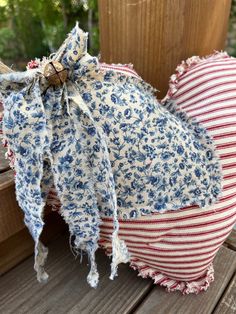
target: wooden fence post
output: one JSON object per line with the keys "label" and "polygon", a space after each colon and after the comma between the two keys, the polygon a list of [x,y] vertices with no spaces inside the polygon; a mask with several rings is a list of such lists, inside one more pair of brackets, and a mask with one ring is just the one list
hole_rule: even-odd
{"label": "wooden fence post", "polygon": [[141,76],[159,90],[158,98],[164,96],[167,90],[169,77],[174,71],[177,65],[183,60],[194,55],[204,56],[211,53],[215,50],[222,50],[224,48],[228,25],[228,20],[231,4],[231,0],[99,0],[99,14],[101,57],[102,61],[110,63],[133,63],[135,68]]}

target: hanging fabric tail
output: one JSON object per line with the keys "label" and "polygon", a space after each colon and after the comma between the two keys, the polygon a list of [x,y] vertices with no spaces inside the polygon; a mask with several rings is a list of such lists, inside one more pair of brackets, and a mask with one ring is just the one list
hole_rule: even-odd
{"label": "hanging fabric tail", "polygon": [[124,242],[118,238],[119,225],[117,214],[117,201],[114,181],[105,134],[93,118],[86,102],[81,95],[78,86],[87,75],[89,77],[98,70],[98,59],[87,54],[87,34],[80,30],[77,24],[56,54],[41,61],[36,69],[31,69],[24,72],[15,72],[8,74],[0,75],[0,92],[4,101],[4,114],[3,125],[4,135],[9,147],[15,157],[15,171],[16,193],[18,202],[25,214],[25,222],[35,242],[35,267],[38,281],[45,282],[48,276],[44,269],[48,249],[39,241],[43,226],[43,212],[49,190],[54,185],[61,203],[60,213],[68,224],[71,235],[75,237],[74,246],[76,254],[80,250],[84,250],[88,255],[91,267],[87,279],[92,288],[97,286],[99,277],[95,260],[95,253],[98,247],[100,219],[100,211],[108,210],[114,218],[114,229],[112,237],[113,254],[111,266],[111,280],[116,276],[118,263],[129,261],[128,251]]}
{"label": "hanging fabric tail", "polygon": [[[125,241],[120,239],[118,235],[119,231],[119,223],[117,215],[117,203],[115,191],[114,190],[113,197],[114,211],[113,218],[114,230],[112,236],[112,253],[111,274],[109,278],[113,280],[116,275],[117,277],[117,267],[119,263],[127,263],[130,259],[130,257],[127,246],[126,247]],[[114,189],[114,184],[113,187]]]}
{"label": "hanging fabric tail", "polygon": [[[119,239],[118,233],[119,231],[119,224],[117,214],[117,200],[115,188],[115,184],[113,176],[105,134],[103,133],[102,129],[97,126],[88,108],[81,97],[77,92],[75,87],[70,88],[76,96],[72,96],[66,95],[69,101],[70,105],[67,103],[67,107],[71,106],[70,114],[72,119],[75,118],[74,111],[76,107],[79,108],[88,119],[97,134],[96,138],[97,144],[99,144],[101,149],[96,153],[96,155],[98,162],[96,163],[95,159],[92,168],[93,175],[96,186],[96,192],[95,194],[100,192],[105,189],[109,196],[109,204],[105,204],[109,206],[113,214],[114,230],[112,236],[112,255],[111,272],[110,279],[114,279],[117,274],[117,267],[119,263],[127,263],[129,260],[129,253],[124,240]],[[98,279],[97,270],[94,258],[95,250],[89,252],[89,256],[91,265],[91,269],[90,273],[88,277],[88,281],[93,287],[96,281],[94,278]],[[107,174],[104,175],[105,179],[105,185],[100,183],[96,178],[102,172]],[[105,170],[101,165],[106,162],[107,167]],[[74,122],[78,125],[78,121],[75,120]]]}
{"label": "hanging fabric tail", "polygon": [[47,257],[48,253],[48,249],[39,241],[35,243],[35,261],[34,268],[37,273],[37,280],[42,283],[43,283],[47,282],[48,278],[48,275],[44,269],[44,267]]}
{"label": "hanging fabric tail", "polygon": [[97,269],[97,265],[95,261],[95,252],[97,248],[95,249],[94,249],[90,252],[88,252],[89,256],[90,264],[90,271],[87,277],[87,281],[90,285],[91,287],[96,288],[98,284],[99,280],[99,275]]}

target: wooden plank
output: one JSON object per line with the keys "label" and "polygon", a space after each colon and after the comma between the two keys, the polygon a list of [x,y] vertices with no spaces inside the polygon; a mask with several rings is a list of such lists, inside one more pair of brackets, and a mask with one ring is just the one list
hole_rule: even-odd
{"label": "wooden plank", "polygon": [[23,229],[14,234],[6,240],[0,243],[0,275],[1,275],[9,270],[15,266],[20,262],[32,254],[34,245],[33,246],[33,241],[27,229],[23,227]]}
{"label": "wooden plank", "polygon": [[215,275],[215,281],[211,285],[206,292],[201,292],[198,296],[194,295],[187,295],[183,296],[178,292],[173,293],[169,294],[162,288],[158,286],[153,289],[144,302],[140,306],[135,313],[138,314],[152,314],[156,313],[167,314],[171,313],[180,314],[190,314],[195,313],[208,314],[212,312],[225,289],[229,283],[230,280],[236,269],[236,252],[233,251],[222,246],[216,256],[214,261]]}
{"label": "wooden plank", "polygon": [[6,148],[4,148],[1,144],[1,138],[0,141],[0,173],[2,173],[9,169],[10,169],[9,164],[9,160],[8,160],[5,158]]}
{"label": "wooden plank", "polygon": [[[23,229],[15,233],[4,241],[0,243],[0,275],[8,271],[18,264],[23,260],[30,256],[33,253],[34,245],[31,235],[30,235],[28,230],[25,226]],[[67,228],[63,220],[60,215],[55,212],[50,212],[45,219],[45,224],[43,232],[41,238],[44,243],[48,243],[57,236],[63,231]]]}
{"label": "wooden plank", "polygon": [[0,175],[0,200],[1,198],[0,207],[0,243],[4,241],[10,237],[24,228],[23,218],[23,214],[17,203],[15,194],[14,175],[12,170],[8,170]]}
{"label": "wooden plank", "polygon": [[233,229],[230,234],[226,240],[224,244],[229,248],[235,251],[236,251],[236,230],[234,229]]}
{"label": "wooden plank", "polygon": [[162,98],[167,91],[169,78],[174,72],[176,67],[181,61],[194,55],[198,55],[202,56],[212,54],[214,50],[219,50],[224,49],[225,42],[228,26],[228,20],[231,4],[231,0],[151,0],[124,0],[120,1],[114,0],[99,0],[99,18],[100,40],[101,57],[102,61],[110,63],[133,63],[136,70],[144,79],[159,90],[158,98]]}
{"label": "wooden plank", "polygon": [[214,312],[214,314],[235,314],[236,312],[236,275],[235,273],[221,300],[216,308]]}
{"label": "wooden plank", "polygon": [[8,170],[3,173],[1,173],[0,178],[0,191],[2,191],[2,190],[7,188],[11,186],[14,186],[14,174],[13,170]]}
{"label": "wooden plank", "polygon": [[110,270],[110,260],[100,251],[97,255],[97,260],[100,277],[100,283],[96,290],[87,285],[86,278],[89,270],[87,257],[84,257],[81,265],[79,259],[75,260],[69,250],[68,239],[63,238],[59,238],[50,247],[48,259],[46,268],[50,276],[48,283],[44,285],[40,284],[36,281],[35,274],[33,270],[33,258],[29,258],[6,274],[1,278],[0,285],[0,313],[29,313],[33,314],[50,313],[65,313],[69,314],[76,313],[98,313],[109,314],[130,313],[139,300],[144,297],[152,286],[152,281],[148,279],[143,279],[137,276],[137,272],[129,268],[127,264],[120,264],[118,271],[119,276],[113,281],[109,280]]}

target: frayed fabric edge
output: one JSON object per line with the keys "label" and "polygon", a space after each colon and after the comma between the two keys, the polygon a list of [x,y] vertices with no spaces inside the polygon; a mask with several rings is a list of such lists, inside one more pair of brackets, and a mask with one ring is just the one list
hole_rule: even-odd
{"label": "frayed fabric edge", "polygon": [[118,232],[115,231],[112,236],[112,255],[111,272],[110,279],[113,280],[117,275],[118,264],[122,263],[126,263],[129,262],[130,258],[129,252],[124,240],[121,240],[118,236]]}
{"label": "frayed fabric edge", "polygon": [[192,293],[197,294],[202,291],[206,291],[210,285],[214,280],[214,269],[212,263],[208,266],[204,275],[197,279],[189,281],[185,281],[177,280],[171,278],[152,268],[146,269],[141,268],[146,265],[141,262],[133,260],[130,264],[130,267],[139,272],[138,276],[145,278],[149,278],[153,279],[155,284],[165,287],[167,292],[180,291],[184,295]]}
{"label": "frayed fabric edge", "polygon": [[161,103],[171,98],[175,95],[178,90],[178,84],[180,79],[184,74],[195,66],[206,61],[217,60],[223,58],[231,58],[233,57],[229,56],[227,52],[223,51],[214,51],[214,53],[206,56],[205,57],[193,56],[189,58],[185,61],[184,60],[177,66],[174,74],[170,76],[169,83],[169,89],[166,96],[165,96],[161,102]]}
{"label": "frayed fabric edge", "polygon": [[[197,120],[195,117],[189,117],[185,111],[181,110],[181,109],[176,103],[174,99],[169,98],[165,101],[166,102],[162,101],[162,104],[167,110],[178,118],[189,127],[191,124],[191,129],[194,133],[196,128],[199,130],[201,129],[206,134],[205,138],[205,142],[208,146],[212,153],[212,155],[217,164],[217,167],[215,171],[215,176],[216,174],[218,178],[217,182],[219,190],[220,191],[216,196],[212,197],[211,202],[207,203],[203,206],[200,204],[197,205],[201,207],[201,208],[205,208],[209,206],[211,206],[220,200],[223,194],[223,172],[221,160],[218,150],[217,150],[215,142],[213,137],[208,131],[206,127],[199,122]],[[167,212],[165,211],[160,211],[160,213]]]}
{"label": "frayed fabric edge", "polygon": [[[207,268],[204,275],[194,280],[188,281],[177,280],[172,278],[165,275],[159,271],[150,267],[148,269],[144,269],[145,263],[141,262],[136,259],[131,258],[129,262],[131,268],[138,271],[138,276],[144,278],[150,278],[154,280],[154,284],[161,286],[165,288],[167,292],[171,292],[180,291],[184,295],[192,293],[197,294],[203,291],[206,291],[210,285],[214,280],[214,270],[212,262]],[[106,240],[99,240],[99,246],[104,250],[106,255],[110,257],[112,254],[110,249],[107,245]]]}
{"label": "frayed fabric edge", "polygon": [[41,283],[46,283],[48,280],[48,275],[44,269],[44,266],[47,258],[48,252],[48,248],[43,245],[40,241],[39,241],[35,243],[35,259],[34,268],[37,274],[37,280]]}

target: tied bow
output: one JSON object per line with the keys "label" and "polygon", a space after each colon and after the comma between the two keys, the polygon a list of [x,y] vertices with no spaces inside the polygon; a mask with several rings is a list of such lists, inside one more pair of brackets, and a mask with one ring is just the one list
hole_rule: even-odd
{"label": "tied bow", "polygon": [[[87,53],[87,35],[76,25],[58,51],[49,58],[44,58],[36,69],[31,69],[24,72],[14,72],[0,76],[0,89],[4,107],[3,131],[10,148],[15,153],[16,187],[17,199],[25,214],[25,221],[35,241],[35,268],[39,281],[45,281],[48,276],[44,270],[44,266],[47,254],[47,249],[39,240],[43,227],[43,210],[50,187],[54,183],[62,206],[60,211],[69,226],[74,251],[84,250],[88,253],[91,265],[91,269],[87,279],[91,286],[96,287],[98,282],[98,274],[95,261],[95,253],[99,236],[100,212],[102,212],[102,205],[106,206],[113,215],[114,227],[112,238],[112,247],[111,280],[116,276],[118,262],[128,262],[129,257],[125,243],[118,238],[119,225],[117,215],[117,203],[114,182],[105,135],[100,127],[96,124],[88,107],[79,93],[79,85],[85,77],[90,77],[99,71],[98,60]],[[60,86],[50,86],[49,82],[44,76],[44,70],[47,64],[54,61],[59,62],[67,71],[67,80]],[[102,180],[96,179],[103,173]]]}

